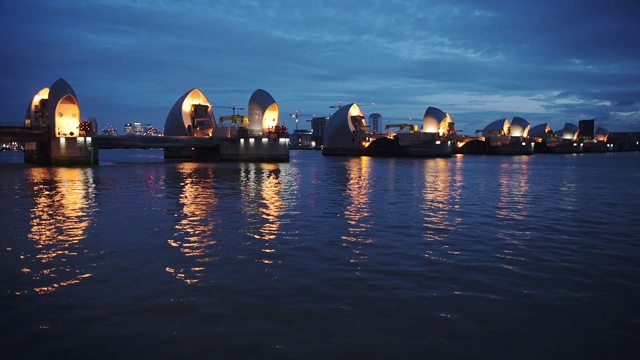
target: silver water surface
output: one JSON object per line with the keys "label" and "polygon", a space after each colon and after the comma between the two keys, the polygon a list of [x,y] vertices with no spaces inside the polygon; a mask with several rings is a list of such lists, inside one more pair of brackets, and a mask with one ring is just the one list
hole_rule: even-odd
{"label": "silver water surface", "polygon": [[0,153],[0,182],[2,250],[0,254],[2,325],[5,334],[0,343],[7,358],[272,358],[635,358],[640,348],[635,339],[640,330],[640,240],[640,157],[638,153],[514,156],[457,156],[450,159],[412,159],[323,157],[316,151],[293,151],[289,163],[275,164],[163,162],[161,151],[104,150],[99,167],[61,168],[35,167],[22,164],[16,153]]}

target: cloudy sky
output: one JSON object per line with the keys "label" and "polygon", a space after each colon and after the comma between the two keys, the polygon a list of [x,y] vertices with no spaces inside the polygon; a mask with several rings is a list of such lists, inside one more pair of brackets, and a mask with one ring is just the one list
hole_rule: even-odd
{"label": "cloudy sky", "polygon": [[[62,77],[75,89],[83,117],[96,117],[101,128],[110,123],[121,132],[124,122],[150,123],[161,129],[171,106],[182,94],[197,86],[213,104],[216,117],[229,114],[233,105],[246,108],[251,94],[258,88],[268,91],[280,105],[281,120],[292,129],[296,126],[289,114],[329,116],[335,111],[329,106],[357,102],[365,113],[380,112],[385,123],[418,121],[430,105],[449,113],[462,133],[470,135],[495,119],[522,116],[534,125],[548,121],[555,131],[567,123],[589,118],[610,131],[640,131],[640,4],[639,0],[579,1],[509,1],[343,0],[339,1],[271,0],[208,0],[170,1],[156,0],[36,1],[2,1],[0,5],[1,85],[2,124],[21,122],[32,95]],[[301,120],[300,129],[310,125]]]}

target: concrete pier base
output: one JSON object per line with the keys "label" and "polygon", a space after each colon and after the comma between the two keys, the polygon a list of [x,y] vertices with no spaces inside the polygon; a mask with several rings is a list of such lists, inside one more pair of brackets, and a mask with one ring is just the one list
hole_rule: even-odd
{"label": "concrete pier base", "polygon": [[233,161],[262,162],[289,162],[289,141],[288,137],[242,137],[233,139],[222,139],[220,143],[220,160]]}
{"label": "concrete pier base", "polygon": [[59,138],[54,137],[48,142],[31,142],[25,143],[24,158],[24,163],[39,165],[71,166],[82,165],[99,165],[98,149],[94,144],[93,137]]}

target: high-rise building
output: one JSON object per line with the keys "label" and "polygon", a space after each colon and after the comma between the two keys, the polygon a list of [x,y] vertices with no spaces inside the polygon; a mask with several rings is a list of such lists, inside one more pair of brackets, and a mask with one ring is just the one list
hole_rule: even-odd
{"label": "high-rise building", "polygon": [[590,140],[594,139],[594,126],[595,120],[593,119],[589,119],[591,120],[580,120],[579,123],[579,136],[584,140]]}
{"label": "high-rise building", "polygon": [[382,118],[381,114],[377,113],[371,113],[369,116],[369,122],[372,126],[371,131],[375,133],[379,133],[382,120]]}
{"label": "high-rise building", "polygon": [[133,131],[135,135],[142,135],[142,127],[141,123],[137,122],[133,123]]}
{"label": "high-rise building", "polygon": [[329,120],[329,117],[313,117],[311,121],[312,129],[312,140],[315,144],[316,147],[320,147],[324,145],[324,130],[326,125]]}
{"label": "high-rise building", "polygon": [[132,135],[133,133],[133,127],[131,123],[126,123],[124,126],[124,134],[127,135]]}

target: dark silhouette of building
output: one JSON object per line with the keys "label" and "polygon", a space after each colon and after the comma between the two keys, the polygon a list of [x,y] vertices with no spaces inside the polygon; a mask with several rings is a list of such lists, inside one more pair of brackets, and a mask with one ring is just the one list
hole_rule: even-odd
{"label": "dark silhouette of building", "polygon": [[313,117],[311,121],[312,131],[312,136],[311,140],[315,142],[315,147],[320,147],[324,145],[324,141],[325,127],[328,121],[329,121],[329,117]]}

